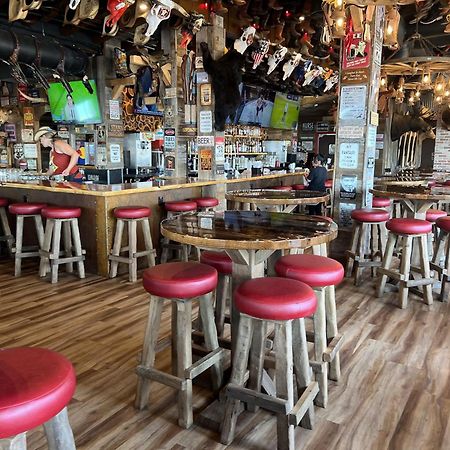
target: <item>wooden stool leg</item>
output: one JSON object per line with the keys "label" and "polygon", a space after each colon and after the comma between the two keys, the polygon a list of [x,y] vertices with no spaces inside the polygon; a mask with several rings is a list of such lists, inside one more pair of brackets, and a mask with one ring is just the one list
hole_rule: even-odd
{"label": "wooden stool leg", "polygon": [[148,267],[152,267],[155,266],[155,253],[152,240],[150,228],[150,224],[148,219],[143,219],[141,223],[143,223],[142,224],[145,246],[146,251],[150,252],[152,252],[147,255]]}
{"label": "wooden stool leg", "polygon": [[[250,365],[249,375],[248,388],[256,392],[261,392],[262,381],[264,365],[264,355],[265,347],[266,329],[267,327],[266,322],[258,320],[254,324],[253,338],[252,340],[250,352],[250,358],[249,367]],[[249,404],[246,408],[251,412],[256,412],[259,408],[255,405]]]}
{"label": "wooden stool leg", "polygon": [[[64,243],[65,257],[71,257],[72,255],[71,229],[69,221],[64,221],[63,224],[63,239]],[[66,263],[66,272],[71,273],[73,272],[73,262],[68,262],[70,263]]]}
{"label": "wooden stool leg", "polygon": [[160,264],[163,264],[167,262],[168,256],[169,248],[167,247],[170,241],[169,240],[169,239],[164,237],[161,244],[162,248],[160,259]]}
{"label": "wooden stool leg", "polygon": [[439,300],[443,302],[449,302],[450,292],[450,238],[448,238],[446,244],[444,264],[444,273],[441,278],[442,278],[441,283],[441,290],[439,296]]}
{"label": "wooden stool leg", "polygon": [[6,211],[4,207],[0,207],[0,222],[2,226],[3,231],[5,240],[6,240],[8,251],[10,255],[13,253],[13,246],[14,238],[12,234],[7,216]]}
{"label": "wooden stool leg", "polygon": [[44,428],[47,439],[49,450],[76,450],[73,433],[68,419],[67,408],[65,408],[49,421],[44,424]]}
{"label": "wooden stool leg", "polygon": [[226,305],[230,284],[230,275],[219,275],[217,288],[216,289],[215,319],[218,337],[222,337],[224,333],[224,325],[225,319]]}
{"label": "wooden stool leg", "polygon": [[38,242],[39,248],[42,248],[44,240],[44,230],[42,218],[40,215],[35,215],[34,218],[35,226]]}
{"label": "wooden stool leg", "polygon": [[[214,310],[212,300],[212,294],[210,293],[199,297],[200,307],[200,313],[202,321],[206,350],[212,351],[218,349],[219,346],[216,327],[214,319]],[[222,384],[223,376],[223,370],[221,360],[220,360],[212,366],[212,382],[213,390],[219,390]]]}
{"label": "wooden stool leg", "polygon": [[[116,256],[120,256],[120,252],[122,244],[124,225],[124,220],[118,218],[116,224],[116,228],[113,246],[112,250],[111,255]],[[110,264],[110,273],[109,275],[111,279],[117,276],[119,261],[113,259]]]}
{"label": "wooden stool leg", "polygon": [[400,266],[400,274],[403,275],[405,282],[400,281],[399,289],[400,307],[403,309],[407,307],[408,301],[408,297],[409,289],[406,285],[406,281],[408,281],[410,276],[410,271],[412,252],[412,242],[413,238],[410,236],[403,236],[403,243],[401,259]]}
{"label": "wooden stool leg", "polygon": [[361,223],[360,227],[360,231],[357,248],[356,260],[355,265],[356,265],[354,282],[355,286],[360,286],[360,280],[363,268],[359,264],[360,260],[361,262],[365,260],[366,248],[368,233],[369,229],[367,228],[371,225],[365,223]]}
{"label": "wooden stool leg", "polygon": [[326,408],[328,400],[328,368],[327,364],[323,362],[323,355],[327,346],[326,335],[326,324],[325,301],[324,289],[320,289],[315,291],[317,298],[317,308],[313,318],[314,324],[314,353],[315,361],[321,365],[320,371],[316,373],[316,379],[318,382],[320,390],[316,398],[316,405]]}
{"label": "wooden stool leg", "polygon": [[137,227],[136,220],[128,220],[128,240],[129,248],[128,250],[130,263],[129,266],[129,282],[137,282],[137,259],[136,255],[137,251]]}
{"label": "wooden stool leg", "polygon": [[353,222],[352,240],[350,249],[350,253],[353,255],[348,254],[347,256],[346,271],[345,276],[347,277],[351,277],[353,270],[354,261],[354,257],[356,254],[357,245],[359,237],[360,229],[359,223],[357,222]]}
{"label": "wooden stool leg", "polygon": [[[78,221],[77,219],[71,219],[71,223],[74,246],[74,250],[75,256],[83,257],[83,252],[81,242],[79,230]],[[85,275],[84,258],[77,262],[78,271],[80,279],[85,279]]]}
{"label": "wooden stool leg", "polygon": [[[277,397],[286,400],[286,408],[289,413],[294,405],[293,368],[292,326],[292,321],[287,321],[284,323],[275,323],[275,344],[276,366],[276,387]],[[295,428],[293,424],[290,424],[288,414],[282,413],[277,413],[277,448],[280,450],[295,450],[295,438],[294,434]]]}
{"label": "wooden stool leg", "polygon": [[58,279],[58,271],[59,265],[57,261],[59,258],[60,249],[61,231],[62,224],[61,220],[55,220],[54,230],[53,234],[51,254],[50,262],[51,272],[51,283],[57,283]]}
{"label": "wooden stool leg", "polygon": [[[236,346],[233,358],[232,371],[230,382],[239,386],[243,386],[245,381],[245,376],[253,331],[253,319],[242,314],[239,321],[238,334],[236,342]],[[234,439],[236,423],[238,418],[240,401],[233,398],[227,397],[225,407],[224,417],[222,422],[221,439],[222,444],[229,445]]]}
{"label": "wooden stool leg", "polygon": [[[181,300],[176,300],[177,308],[177,326],[176,330],[171,330],[176,332],[177,349],[178,353],[177,364],[177,376],[180,378],[185,378],[185,369],[192,365],[192,304],[190,300],[183,301]],[[178,409],[179,413],[178,422],[179,426],[185,428],[190,428],[193,422],[192,387],[192,379],[186,379],[186,388],[178,392]],[[214,327],[214,323],[212,320],[213,316],[211,314],[211,321]],[[206,341],[206,332],[205,339]]]}
{"label": "wooden stool leg", "polygon": [[[146,368],[153,367],[155,360],[157,342],[163,305],[163,299],[151,296],[149,302],[149,308],[147,324],[144,338],[142,355],[140,365]],[[148,402],[150,389],[150,379],[138,375],[137,392],[135,402],[135,407],[141,410],[145,408]]]}
{"label": "wooden stool leg", "polygon": [[52,219],[47,219],[45,230],[44,238],[44,242],[42,248],[42,249],[45,254],[41,255],[40,264],[40,269],[39,273],[40,277],[46,276],[49,267],[49,263],[48,252],[50,252],[52,237],[55,221]]}
{"label": "wooden stool leg", "polygon": [[446,234],[447,233],[442,230],[441,230],[437,239],[437,242],[434,251],[432,259],[432,263],[433,263],[439,266],[441,261],[442,256],[443,254],[446,241]]}
{"label": "wooden stool leg", "polygon": [[[428,234],[419,238],[420,242],[419,251],[420,255],[421,267],[421,273],[423,278],[427,279],[431,279],[430,270],[429,256],[428,241]],[[423,286],[423,294],[426,305],[432,305],[433,301],[432,284],[430,283]]]}
{"label": "wooden stool leg", "polygon": [[21,258],[23,239],[23,234],[24,216],[19,214],[16,218],[16,233],[15,256],[15,270],[14,275],[17,277],[21,275],[21,264],[22,258]]}
{"label": "wooden stool leg", "polygon": [[15,436],[8,438],[0,439],[0,450],[25,450],[27,449],[26,440],[26,433],[22,433]]}
{"label": "wooden stool leg", "polygon": [[[385,269],[389,269],[392,261],[393,255],[394,250],[396,242],[396,235],[389,233],[388,239],[381,267]],[[384,274],[379,277],[377,292],[377,297],[379,298],[383,296],[388,276]]]}
{"label": "wooden stool leg", "polygon": [[[337,336],[338,332],[337,323],[337,318],[335,296],[335,286],[333,285],[327,287],[325,293],[326,324],[327,331],[327,339],[330,340]],[[329,379],[338,382],[340,378],[341,374],[340,365],[340,355],[338,350],[330,363]]]}
{"label": "wooden stool leg", "polygon": [[[301,392],[309,386],[311,382],[311,370],[309,362],[306,333],[305,328],[305,323],[303,318],[292,321],[293,347],[293,360],[297,386],[299,393]],[[311,405],[300,422],[300,426],[307,429],[313,429],[315,417],[314,405]]]}

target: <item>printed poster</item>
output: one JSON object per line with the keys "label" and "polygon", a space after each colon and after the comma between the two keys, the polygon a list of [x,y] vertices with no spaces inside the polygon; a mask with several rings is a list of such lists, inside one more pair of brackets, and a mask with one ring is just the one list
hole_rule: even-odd
{"label": "printed poster", "polygon": [[340,199],[352,199],[352,200],[356,199],[357,183],[357,176],[351,175],[342,175],[340,181]]}
{"label": "printed poster", "polygon": [[352,224],[352,220],[351,215],[352,211],[356,209],[356,204],[350,203],[340,203],[339,206],[339,223],[340,225],[345,227],[353,225]]}
{"label": "printed poster", "polygon": [[342,86],[341,90],[339,119],[348,120],[357,120],[364,121],[366,116],[366,108],[367,86],[363,85],[351,85],[349,86]]}
{"label": "printed poster", "polygon": [[366,42],[363,37],[363,33],[348,33],[344,41],[343,64],[343,70],[354,69],[359,69],[368,68],[370,64],[371,50],[371,46],[370,42]]}
{"label": "printed poster", "polygon": [[358,165],[359,143],[341,143],[340,145],[339,164],[339,168],[344,169],[357,169]]}
{"label": "printed poster", "polygon": [[199,150],[200,170],[212,170],[212,149],[210,148],[200,148]]}

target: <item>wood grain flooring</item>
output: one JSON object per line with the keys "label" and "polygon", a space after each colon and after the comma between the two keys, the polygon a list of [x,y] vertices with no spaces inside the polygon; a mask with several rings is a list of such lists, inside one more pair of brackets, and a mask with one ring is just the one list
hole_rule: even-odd
{"label": "wood grain flooring", "polygon": [[[25,262],[22,278],[13,278],[13,264],[4,258],[0,263],[0,347],[43,346],[62,352],[73,362],[77,373],[77,390],[69,408],[69,415],[79,450],[187,450],[217,450],[226,448],[218,442],[219,434],[198,425],[189,430],[180,429],[177,424],[175,391],[155,383],[150,394],[151,403],[147,411],[138,412],[133,407],[136,379],[134,372],[142,342],[147,312],[147,301],[140,282],[131,285],[123,276],[110,281],[91,275],[82,281],[61,272],[58,284],[53,286],[37,276],[37,266],[33,261]],[[345,343],[341,352],[342,379],[339,384],[330,382],[329,407],[325,410],[317,408],[317,422],[314,430],[296,429],[297,448],[324,450],[328,449],[353,450],[425,450],[450,449],[450,305],[436,302],[429,308],[413,296],[407,309],[401,310],[394,306],[396,294],[388,294],[382,300],[374,297],[374,281],[367,278],[358,289],[346,280],[337,290],[339,329],[345,333]],[[261,410],[256,414],[244,413],[240,416],[235,442],[228,448],[248,450],[270,450],[276,448],[276,425],[274,416]],[[194,388],[194,405],[196,414],[213,400],[209,391],[196,384]],[[46,449],[42,427],[28,433],[29,450]],[[170,349],[166,349],[159,361],[159,368],[165,370],[169,367]],[[166,307],[162,325],[163,333],[168,335],[170,324],[169,311]]]}

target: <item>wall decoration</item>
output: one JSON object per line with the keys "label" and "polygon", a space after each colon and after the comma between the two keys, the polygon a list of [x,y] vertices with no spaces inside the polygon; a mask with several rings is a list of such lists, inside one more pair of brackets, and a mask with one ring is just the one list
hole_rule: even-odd
{"label": "wall decoration", "polygon": [[25,107],[23,108],[23,112],[24,126],[27,127],[33,127],[34,125],[34,109],[31,107]]}
{"label": "wall decoration", "polygon": [[339,168],[344,169],[357,169],[358,165],[359,143],[349,143],[345,142],[340,144],[339,151],[340,149],[339,158]]}
{"label": "wall decoration", "polygon": [[340,181],[340,199],[352,199],[352,200],[356,199],[357,181],[358,181],[357,176],[349,175],[342,175]]}
{"label": "wall decoration", "polygon": [[124,131],[134,132],[145,131],[152,131],[154,132],[163,127],[163,121],[161,116],[150,116],[134,113],[134,106],[133,102],[134,90],[128,87],[123,90],[122,116],[124,125]]}
{"label": "wall decoration", "polygon": [[200,148],[199,150],[200,170],[212,170],[212,149],[210,148]]}
{"label": "wall decoration", "polygon": [[212,104],[212,98],[211,85],[209,84],[201,84],[200,87],[200,104],[203,106],[208,106]]}

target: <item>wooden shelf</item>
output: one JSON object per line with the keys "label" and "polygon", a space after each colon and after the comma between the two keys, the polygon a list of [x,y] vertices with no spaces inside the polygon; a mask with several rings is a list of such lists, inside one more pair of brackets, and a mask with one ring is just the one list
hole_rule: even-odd
{"label": "wooden shelf", "polygon": [[257,136],[239,135],[225,135],[225,138],[229,138],[242,139],[240,138],[249,139],[254,139],[263,140],[267,137],[263,136]]}

